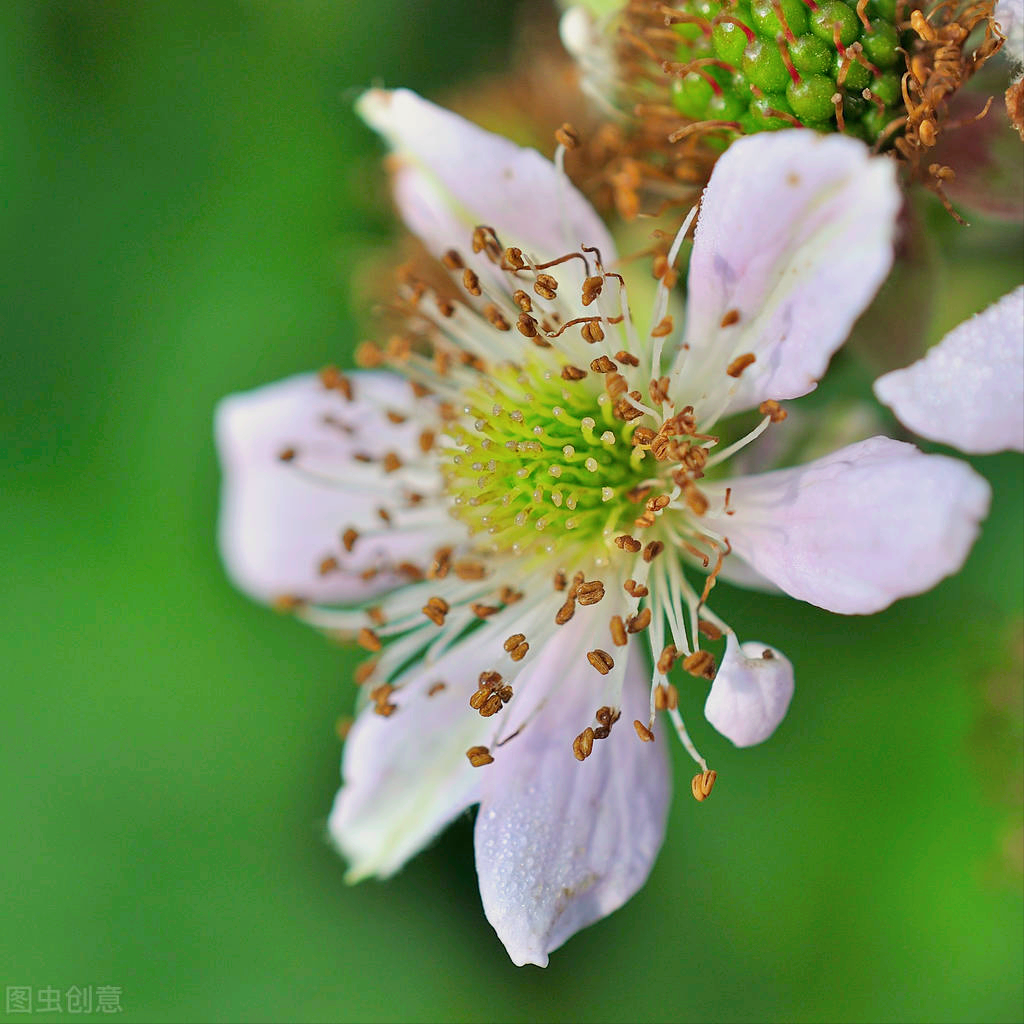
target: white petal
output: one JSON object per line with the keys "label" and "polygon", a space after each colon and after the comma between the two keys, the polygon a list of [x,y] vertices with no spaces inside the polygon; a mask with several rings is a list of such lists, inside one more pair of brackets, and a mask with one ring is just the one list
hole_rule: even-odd
{"label": "white petal", "polygon": [[923,437],[944,442],[971,453],[989,453],[1008,449],[1024,451],[1024,286],[1020,286],[984,311],[954,328],[920,360],[906,368],[886,374],[875,382],[874,390],[879,400],[888,405],[905,425]]}
{"label": "white petal", "polygon": [[[410,462],[419,457],[416,422],[395,425],[385,416],[388,408],[408,413],[412,403],[408,382],[388,373],[359,373],[351,376],[355,392],[353,402],[322,386],[316,374],[304,374],[222,400],[216,411],[215,434],[223,474],[218,544],[229,575],[243,591],[265,602],[286,594],[316,601],[355,602],[393,586],[399,577],[389,572],[367,582],[359,574],[365,569],[419,555],[449,537],[455,525],[436,508],[417,510],[418,522],[386,529],[375,511],[398,493],[398,478],[352,460],[359,452],[378,457],[391,450]],[[350,554],[343,550],[339,536],[351,525],[363,533]],[[342,568],[322,575],[318,567],[325,557],[336,557]],[[296,453],[291,461],[282,461],[280,453],[290,448]]]}
{"label": "white petal", "polygon": [[453,247],[465,253],[473,229],[481,224],[492,227],[504,245],[517,245],[543,262],[575,250],[582,244],[599,247],[607,264],[615,259],[615,249],[609,233],[586,199],[551,162],[534,150],[523,148],[419,97],[410,90],[371,90],[361,96],[356,108],[362,117],[391,144],[398,162],[394,184],[397,203],[408,226],[438,255]]}
{"label": "white petal", "polygon": [[[812,391],[832,356],[874,295],[891,267],[895,218],[901,202],[894,161],[871,156],[865,144],[848,137],[797,130],[761,134],[739,140],[719,159],[703,198],[689,271],[686,341],[691,349],[680,354],[686,380],[698,379],[703,387],[734,388],[730,408],[734,411],[758,405],[764,399],[789,399]],[[726,376],[726,367],[738,356],[750,353],[757,358],[736,381]]]}
{"label": "white petal", "polygon": [[[648,720],[649,674],[636,653],[627,666],[621,719],[606,739],[595,742],[592,755],[583,762],[576,761],[570,748],[574,737],[593,721],[595,674],[576,643],[563,643],[545,668],[550,680],[562,680],[560,689],[545,711],[495,755],[476,824],[476,859],[484,910],[515,964],[547,965],[548,955],[577,931],[616,910],[644,884],[663,839],[671,788],[665,741],[641,743],[632,727],[633,719]],[[565,634],[560,633],[551,644],[553,649]]]}
{"label": "white petal", "polygon": [[777,650],[755,641],[739,644],[734,634],[729,634],[726,651],[705,705],[705,717],[716,729],[740,748],[762,743],[772,734],[785,716],[794,691],[793,665]]}
{"label": "white petal", "polygon": [[994,11],[994,19],[1000,26],[1006,38],[1004,46],[1004,52],[1015,66],[1019,66],[1024,60],[1024,0],[999,0]]}
{"label": "white petal", "polygon": [[835,612],[850,614],[877,612],[898,598],[925,591],[961,566],[977,536],[979,523],[987,513],[991,494],[988,484],[964,462],[939,455],[925,455],[911,445],[879,436],[847,447],[805,466],[730,480],[732,515],[722,511],[725,483],[705,488],[714,502],[707,522],[726,536],[739,556],[790,595]]}
{"label": "white petal", "polygon": [[[389,717],[380,717],[369,707],[360,714],[346,741],[342,766],[343,784],[330,815],[329,828],[334,843],[350,862],[349,881],[356,881],[372,875],[386,877],[394,873],[460,813],[478,800],[484,773],[494,767],[473,768],[465,754],[471,746],[486,745],[494,726],[471,709],[468,702],[478,676],[499,643],[491,630],[480,630],[431,665],[419,665],[402,680],[402,688],[390,698],[399,708]],[[445,682],[445,688],[431,696],[428,692],[435,682]]]}

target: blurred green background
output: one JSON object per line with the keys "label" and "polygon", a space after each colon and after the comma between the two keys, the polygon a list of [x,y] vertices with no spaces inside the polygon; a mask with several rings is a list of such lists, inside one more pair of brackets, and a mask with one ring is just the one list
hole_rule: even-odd
{"label": "blurred green background", "polygon": [[[738,1020],[1020,1020],[1022,1013],[1021,465],[1013,455],[974,460],[995,487],[995,508],[964,574],[873,619],[845,619],[788,601],[722,590],[718,604],[742,635],[775,643],[795,660],[799,687],[789,716],[770,744],[740,753],[712,733],[692,692],[683,707],[696,739],[723,776],[712,800],[697,806],[687,793],[692,766],[677,748],[678,787],[665,848],[647,886],[625,909],[573,939],[545,970],[513,968],[480,912],[467,817],[390,882],[349,888],[322,832],[339,774],[334,721],[352,707],[351,654],[239,597],[222,577],[213,545],[218,479],[211,437],[211,412],[220,395],[346,357],[358,339],[351,282],[393,231],[378,169],[379,148],[349,109],[359,86],[407,84],[432,94],[502,64],[520,10],[503,0],[362,3],[349,0],[10,3],[0,4],[2,139],[3,490],[4,708],[0,745],[4,838],[0,850],[0,985],[120,987],[125,1021]],[[980,225],[967,232],[940,216],[934,336],[1022,280],[1019,235]]]}

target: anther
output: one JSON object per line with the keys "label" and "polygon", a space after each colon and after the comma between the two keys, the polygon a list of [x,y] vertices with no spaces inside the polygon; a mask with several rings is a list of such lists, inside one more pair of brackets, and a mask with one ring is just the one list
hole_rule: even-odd
{"label": "anther", "polygon": [[362,685],[370,679],[374,672],[377,666],[377,659],[369,659],[360,663],[355,670],[354,675],[354,680],[357,685]]}
{"label": "anther", "polygon": [[758,406],[758,411],[761,415],[770,417],[773,423],[781,422],[786,419],[788,414],[776,400],[765,400]]}
{"label": "anther", "polygon": [[687,479],[683,485],[683,498],[688,508],[696,515],[702,516],[706,513],[709,503],[707,498],[691,480]]}
{"label": "anther", "polygon": [[699,802],[703,802],[710,794],[717,778],[717,772],[713,770],[707,770],[694,776],[691,782],[691,788],[694,798]]}
{"label": "anther", "polygon": [[512,270],[520,270],[526,267],[526,261],[524,260],[522,250],[517,247],[509,247],[505,249],[503,256],[504,260]]}
{"label": "anther", "polygon": [[418,441],[420,450],[424,453],[429,453],[433,447],[435,439],[435,433],[428,429],[423,431],[419,434]]}
{"label": "anther", "polygon": [[550,300],[555,299],[558,286],[558,280],[549,274],[539,274],[534,286],[534,291],[541,297]]}
{"label": "anther", "polygon": [[736,378],[740,377],[746,368],[751,365],[756,361],[756,356],[752,353],[745,353],[735,358],[727,367],[726,372],[729,376]]}
{"label": "anther", "polygon": [[319,376],[322,386],[328,390],[337,390],[344,396],[346,400],[351,401],[353,396],[353,389],[351,381],[334,366],[327,366],[320,371]]}
{"label": "anther", "polygon": [[635,367],[639,366],[640,362],[639,358],[633,354],[625,350],[621,350],[615,353],[615,359],[619,361],[621,364]]}
{"label": "anther", "polygon": [[292,447],[287,447],[278,452],[278,458],[280,462],[290,462],[294,460],[297,454],[296,449]]}
{"label": "anther", "polygon": [[587,658],[590,663],[600,674],[605,675],[609,673],[614,666],[614,661],[608,653],[601,649],[597,649],[587,652]]}
{"label": "anther", "polygon": [[573,365],[563,365],[561,372],[562,379],[569,381],[577,381],[587,377],[587,371]]}
{"label": "anther", "polygon": [[463,275],[463,286],[471,295],[478,296],[482,293],[479,283],[479,279],[476,273],[471,268],[465,268]]}
{"label": "anther", "polygon": [[597,321],[588,321],[581,326],[581,335],[584,341],[591,344],[602,342],[605,336],[604,332],[600,325]]}
{"label": "anther", "polygon": [[652,429],[643,426],[635,428],[631,440],[631,444],[635,447],[649,446],[656,436]]}
{"label": "anther", "polygon": [[573,616],[575,611],[575,598],[571,595],[566,602],[562,605],[556,614],[554,622],[558,625],[562,625],[569,621]]}
{"label": "anther", "polygon": [[576,592],[576,598],[581,605],[587,606],[595,604],[601,601],[605,595],[604,585],[602,581],[595,580],[580,584]]}
{"label": "anther", "polygon": [[519,289],[514,292],[512,297],[515,304],[522,312],[527,313],[532,312],[532,299],[523,289]]}
{"label": "anther", "polygon": [[615,372],[618,368],[617,364],[605,355],[603,355],[591,361],[590,368],[593,372],[597,373],[606,374]]}
{"label": "anther", "polygon": [[503,315],[496,305],[489,303],[483,308],[483,314],[491,325],[496,329],[503,332],[511,330],[508,320]]}
{"label": "anther", "polygon": [[736,324],[740,319],[740,314],[739,310],[735,308],[732,308],[725,313],[720,322],[720,327],[723,328]]}
{"label": "anther", "polygon": [[480,767],[493,763],[494,759],[486,746],[475,746],[470,748],[466,751],[466,755],[473,767]]}
{"label": "anther", "polygon": [[659,656],[657,663],[657,669],[659,673],[666,674],[670,671],[679,655],[679,652],[675,645],[669,644],[664,648]]}
{"label": "anther", "polygon": [[655,706],[656,710],[675,710],[678,706],[678,691],[674,684],[659,684],[655,689],[654,694]]}
{"label": "anther", "polygon": [[438,626],[443,626],[449,609],[449,603],[440,597],[430,597],[424,607],[420,610]]}
{"label": "anther", "polygon": [[369,651],[374,652],[381,650],[382,646],[382,642],[373,630],[363,626],[359,631],[357,635],[357,642],[360,646]]}
{"label": "anther", "polygon": [[615,545],[623,550],[633,553],[640,551],[643,546],[641,542],[627,534],[618,536],[614,540]]}
{"label": "anther", "polygon": [[706,620],[698,619],[698,628],[699,632],[711,641],[716,641],[721,638],[722,634],[721,630],[712,623]]}
{"label": "anther", "polygon": [[385,473],[391,473],[396,471],[402,466],[402,462],[398,455],[394,452],[387,452],[384,457],[382,463]]}
{"label": "anther", "polygon": [[668,336],[675,329],[671,315],[666,315],[656,326],[651,329],[650,335],[655,338]]}
{"label": "anther", "polygon": [[582,304],[587,307],[596,300],[602,291],[604,277],[596,276],[585,278],[582,288]]}
{"label": "anther", "polygon": [[610,621],[610,631],[613,642],[616,646],[625,646],[628,641],[626,630],[622,618],[618,615],[613,615]]}
{"label": "anther", "polygon": [[446,689],[446,684],[441,681],[437,681],[430,686],[427,692],[427,697],[432,697]]}
{"label": "anther", "polygon": [[648,543],[645,547],[642,556],[645,562],[650,562],[664,550],[665,546],[662,541],[655,540]]}
{"label": "anther", "polygon": [[593,728],[588,727],[574,739],[572,746],[573,752],[577,760],[583,761],[591,754],[595,737]]}
{"label": "anther", "polygon": [[638,737],[645,742],[654,742],[655,738],[653,731],[643,724],[638,720],[634,720],[633,725]]}
{"label": "anther", "polygon": [[707,651],[700,650],[692,653],[683,659],[683,669],[693,676],[710,680],[714,679],[716,668],[714,656]]}
{"label": "anther", "polygon": [[320,562],[318,566],[318,572],[320,576],[325,576],[335,571],[339,568],[338,560],[333,556],[325,556]]}
{"label": "anther", "polygon": [[624,584],[624,588],[627,593],[636,598],[641,598],[649,595],[649,589],[644,585],[632,579],[627,579]]}
{"label": "anther", "polygon": [[485,578],[487,572],[485,563],[471,560],[461,560],[453,564],[452,568],[455,574],[459,579],[466,580],[477,580]]}
{"label": "anther", "polygon": [[626,626],[628,632],[634,634],[642,631],[649,626],[652,618],[650,607],[646,607],[635,615],[630,617],[627,621]]}
{"label": "anther", "polygon": [[557,143],[563,146],[568,150],[576,149],[580,143],[579,134],[571,124],[567,122],[561,125],[555,132],[555,138]]}
{"label": "anther", "polygon": [[501,609],[497,606],[484,604],[478,602],[470,605],[470,609],[477,618],[485,619],[497,613]]}
{"label": "anther", "polygon": [[661,404],[668,400],[669,394],[670,379],[665,375],[660,378],[651,380],[649,386],[649,392],[652,402],[656,404]]}

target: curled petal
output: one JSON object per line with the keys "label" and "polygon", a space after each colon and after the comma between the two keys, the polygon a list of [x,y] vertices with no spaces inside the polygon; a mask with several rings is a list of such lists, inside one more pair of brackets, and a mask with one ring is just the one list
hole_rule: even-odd
{"label": "curled petal", "polygon": [[[249,595],[267,602],[286,595],[314,601],[356,602],[392,586],[401,579],[386,567],[427,550],[436,532],[440,544],[453,528],[442,512],[428,507],[416,511],[419,521],[415,529],[404,529],[398,520],[386,528],[377,511],[400,494],[399,474],[386,474],[380,467],[354,461],[359,453],[377,458],[391,452],[412,465],[418,457],[416,423],[393,424],[386,415],[388,409],[407,411],[411,405],[408,382],[386,373],[352,374],[353,400],[348,402],[337,390],[326,389],[315,374],[300,375],[222,400],[216,411],[215,435],[223,476],[218,534],[221,555],[232,580]],[[362,534],[351,552],[344,550],[342,534],[350,526]],[[369,581],[362,572],[379,566],[385,570]]]}
{"label": "curled petal", "polygon": [[938,455],[925,455],[912,445],[878,436],[849,446],[805,466],[731,480],[730,513],[724,508],[724,485],[705,488],[716,500],[706,519],[727,537],[733,548],[747,563],[790,595],[835,612],[858,615],[880,611],[898,598],[925,591],[961,567],[978,533],[979,524],[989,510],[990,490],[987,482],[962,461]]}
{"label": "curled petal", "polygon": [[594,673],[569,635],[560,634],[551,643],[555,657],[547,665],[547,679],[562,679],[557,695],[537,718],[497,753],[477,819],[475,837],[477,869],[486,914],[515,964],[547,965],[548,955],[577,931],[614,911],[633,895],[646,880],[663,839],[670,792],[670,775],[664,742],[640,743],[630,723],[635,719],[647,721],[649,676],[635,654],[626,668],[622,698],[622,718],[607,737],[594,743],[592,754],[581,763],[572,756],[571,740],[594,717]]}
{"label": "curled petal", "polygon": [[886,374],[875,382],[874,390],[879,400],[888,405],[905,425],[923,437],[946,443],[971,453],[989,453],[1008,449],[1024,451],[1024,286],[1020,286],[984,311],[954,328],[919,361],[906,368]]}
{"label": "curled petal", "polygon": [[772,734],[785,716],[794,691],[794,676],[792,664],[777,650],[756,642],[739,643],[734,634],[729,634],[726,651],[705,705],[705,717],[716,729],[739,747],[751,746],[762,742]]}
{"label": "curled petal", "polygon": [[[871,156],[865,144],[849,137],[798,130],[761,134],[739,140],[719,159],[704,196],[689,269],[686,345],[676,363],[691,380],[695,375],[712,394],[731,392],[730,411],[757,406],[763,399],[791,399],[813,390],[831,358],[874,295],[892,265],[895,218],[901,202],[894,162]],[[754,357],[734,380],[735,359]]]}
{"label": "curled petal", "polygon": [[489,132],[407,90],[372,89],[361,97],[356,108],[366,122],[385,138],[395,152],[395,196],[405,222],[437,256],[454,247],[464,249],[475,226],[492,226],[504,245],[516,245],[543,262],[585,245],[600,247],[606,263],[615,260],[615,247],[604,225],[583,195],[542,155]]}

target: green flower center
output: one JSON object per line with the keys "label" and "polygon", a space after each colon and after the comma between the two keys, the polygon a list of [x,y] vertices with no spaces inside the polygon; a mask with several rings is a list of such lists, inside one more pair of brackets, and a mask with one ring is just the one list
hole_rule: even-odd
{"label": "green flower center", "polygon": [[643,478],[643,452],[632,445],[633,424],[614,417],[611,396],[577,380],[569,386],[545,363],[534,360],[523,365],[494,368],[480,383],[464,392],[461,413],[447,428],[454,445],[442,451],[442,467],[455,516],[467,525],[485,550],[529,554],[592,545],[597,539],[609,537],[617,524],[640,511],[627,495]]}

